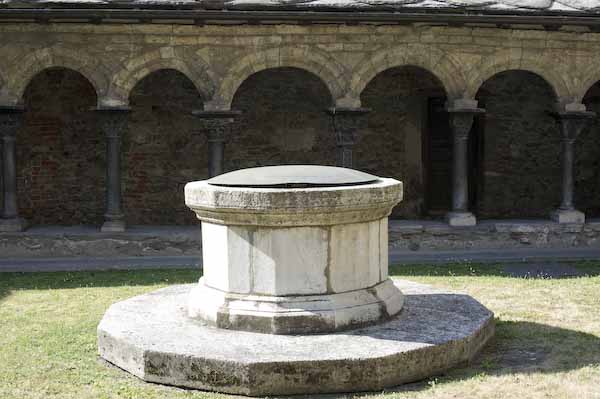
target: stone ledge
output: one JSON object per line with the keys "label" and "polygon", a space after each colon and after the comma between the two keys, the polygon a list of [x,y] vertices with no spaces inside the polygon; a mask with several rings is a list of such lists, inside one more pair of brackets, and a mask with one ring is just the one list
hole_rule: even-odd
{"label": "stone ledge", "polygon": [[198,226],[185,227],[181,226],[129,226],[125,232],[109,233],[100,232],[99,227],[91,226],[37,226],[21,232],[0,233],[0,252],[3,258],[22,258],[45,257],[53,258],[66,257],[104,257],[157,256],[201,256],[201,232]]}
{"label": "stone ledge", "polygon": [[[181,256],[201,256],[201,232],[197,226],[131,226],[123,233],[101,233],[98,227],[90,226],[75,226],[71,227],[55,226],[34,226],[23,232],[0,232],[0,252],[3,258],[36,258],[84,257]],[[502,249],[537,248],[600,248],[600,219],[588,219],[585,224],[561,225],[550,220],[483,220],[473,227],[451,227],[442,221],[418,220],[389,220],[389,243],[391,248],[415,251],[450,250]]]}
{"label": "stone ledge", "polygon": [[365,328],[335,334],[284,336],[217,329],[186,317],[186,301],[192,285],[173,286],[116,303],[109,308],[98,327],[98,343],[100,355],[108,361],[146,381],[228,393],[255,396],[365,391],[375,391],[435,375],[473,358],[494,334],[493,314],[473,298],[464,294],[433,289],[427,286],[405,281],[396,281],[396,285],[406,294],[405,306],[398,316],[385,323]]}
{"label": "stone ledge", "polygon": [[389,236],[390,246],[397,249],[404,249],[416,251],[423,250],[507,249],[526,248],[575,248],[600,247],[600,220],[589,220],[585,223],[560,224],[549,219],[525,220],[516,220],[487,220],[479,221],[477,225],[466,227],[452,227],[442,221],[411,221],[395,220],[389,222]]}

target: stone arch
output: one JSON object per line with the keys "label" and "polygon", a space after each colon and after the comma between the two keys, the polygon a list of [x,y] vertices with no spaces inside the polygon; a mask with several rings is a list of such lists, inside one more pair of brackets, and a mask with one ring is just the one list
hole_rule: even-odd
{"label": "stone arch", "polygon": [[352,74],[353,78],[350,85],[349,97],[359,99],[362,92],[371,80],[384,71],[395,67],[410,66],[422,68],[435,76],[443,86],[449,98],[457,98],[462,96],[466,87],[463,75],[457,63],[446,53],[432,46],[414,46],[411,45],[382,50],[372,55],[367,56],[365,60],[361,62]]}
{"label": "stone arch", "polygon": [[214,92],[215,82],[214,75],[206,62],[200,58],[192,60],[181,51],[170,47],[164,47],[126,61],[124,66],[114,77],[110,85],[109,93],[105,100],[105,105],[127,105],[129,102],[129,95],[138,82],[150,74],[159,70],[166,69],[173,69],[183,74],[190,79],[200,94],[206,98],[211,98]]}
{"label": "stone arch", "polygon": [[57,48],[45,48],[36,51],[24,57],[15,64],[15,68],[7,75],[11,77],[6,86],[5,93],[16,101],[21,101],[26,88],[30,81],[38,74],[44,70],[51,68],[66,68],[77,72],[87,79],[94,88],[97,98],[100,99],[107,92],[108,86],[108,74],[105,67],[92,58],[80,52],[67,49]]}
{"label": "stone arch", "polygon": [[343,66],[330,57],[315,49],[307,46],[301,47],[292,47],[274,48],[258,52],[254,52],[244,57],[237,63],[229,69],[229,73],[221,82],[216,94],[214,103],[224,108],[229,108],[238,89],[246,79],[255,73],[263,70],[284,67],[291,67],[305,70],[319,77],[327,87],[333,100],[343,97],[345,86],[341,78],[344,74],[345,70]]}
{"label": "stone arch", "polygon": [[468,98],[474,98],[481,87],[485,82],[502,72],[514,70],[520,70],[530,72],[539,76],[552,88],[557,100],[569,98],[571,96],[571,92],[564,78],[557,71],[553,69],[551,64],[545,63],[539,59],[530,58],[508,52],[497,54],[471,71],[473,77],[467,82],[468,88],[467,94]]}
{"label": "stone arch", "polygon": [[600,70],[598,67],[598,59],[593,59],[585,68],[579,79],[580,83],[575,93],[574,101],[577,103],[581,103],[585,97],[588,92],[600,81]]}

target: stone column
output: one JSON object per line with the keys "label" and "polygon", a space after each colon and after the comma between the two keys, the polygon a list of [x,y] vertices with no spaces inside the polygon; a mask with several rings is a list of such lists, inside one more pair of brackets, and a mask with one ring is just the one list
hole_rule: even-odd
{"label": "stone column", "polygon": [[585,214],[575,209],[574,204],[574,150],[573,146],[576,139],[583,130],[595,116],[595,112],[589,112],[583,111],[568,111],[558,112],[554,114],[557,121],[560,125],[562,139],[561,144],[562,175],[561,198],[561,203],[559,208],[551,213],[551,219],[560,223],[585,223]]}
{"label": "stone column", "polygon": [[224,172],[224,152],[226,136],[230,128],[236,117],[240,115],[241,111],[221,110],[223,111],[216,110],[210,111],[198,110],[191,113],[201,119],[203,127],[207,134],[208,140],[208,171],[209,177],[214,177]]}
{"label": "stone column", "polygon": [[454,108],[449,106],[448,111],[450,115],[450,123],[453,135],[453,152],[452,195],[452,210],[445,216],[450,226],[474,226],[476,223],[476,217],[468,209],[468,191],[469,187],[468,182],[468,140],[475,116],[484,112],[482,108],[477,108],[477,101],[468,101],[468,104],[461,104],[466,100],[456,101]]}
{"label": "stone column", "polygon": [[25,229],[27,224],[25,220],[18,215],[17,198],[16,163],[16,134],[22,123],[23,115],[23,108],[20,107],[0,106],[0,136],[2,143],[2,203],[0,222],[0,232],[10,232],[21,231]]}
{"label": "stone column", "polygon": [[106,210],[104,215],[105,221],[101,228],[101,232],[121,232],[125,231],[125,227],[124,214],[122,209],[121,186],[121,137],[127,127],[129,111],[129,107],[103,107],[96,110],[99,116],[101,128],[106,138],[107,169],[106,180]]}
{"label": "stone column", "polygon": [[354,164],[353,150],[358,130],[364,127],[366,120],[365,115],[371,110],[366,108],[351,108],[333,107],[326,111],[332,116],[334,132],[336,136],[336,165],[339,167],[353,168]]}

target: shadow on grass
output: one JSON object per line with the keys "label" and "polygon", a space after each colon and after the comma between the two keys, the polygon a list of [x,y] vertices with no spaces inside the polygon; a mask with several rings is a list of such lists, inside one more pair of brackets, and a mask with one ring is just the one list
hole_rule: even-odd
{"label": "shadow on grass", "polygon": [[596,261],[562,262],[541,262],[514,262],[493,264],[471,263],[431,264],[398,264],[390,265],[389,272],[390,276],[428,276],[433,277],[456,276],[523,278],[540,278],[544,279],[555,278],[571,278],[600,276],[600,262]]}
{"label": "shadow on grass", "polygon": [[[457,366],[444,374],[433,376],[428,379],[379,391],[391,395],[403,392],[422,392],[456,382],[480,379],[485,376],[524,375],[555,373],[577,370],[586,367],[596,367],[600,365],[600,337],[582,332],[530,322],[496,320],[496,335],[469,364]],[[367,396],[372,397],[373,392],[362,392],[358,393],[307,395],[298,396],[298,398],[359,398]]]}
{"label": "shadow on grass", "polygon": [[496,335],[473,361],[468,365],[450,370],[445,374],[417,383],[390,389],[389,392],[397,392],[428,389],[435,385],[441,385],[454,382],[490,376],[517,375],[521,374],[528,375],[566,372],[588,367],[598,367],[600,363],[600,337],[592,334],[531,322],[517,321],[506,321],[496,320]]}
{"label": "shadow on grass", "polygon": [[15,273],[0,273],[0,301],[14,290],[37,290],[66,289],[88,287],[146,286],[162,284],[183,284],[196,282],[201,275],[201,271],[196,269],[171,269],[167,270],[131,270],[97,271],[55,272]]}

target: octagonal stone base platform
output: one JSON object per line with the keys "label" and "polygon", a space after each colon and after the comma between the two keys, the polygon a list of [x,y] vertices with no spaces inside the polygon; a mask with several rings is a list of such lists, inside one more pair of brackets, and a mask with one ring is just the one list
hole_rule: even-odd
{"label": "octagonal stone base platform", "polygon": [[173,286],[113,304],[107,311],[98,328],[98,344],[100,355],[110,362],[146,381],[206,390],[254,396],[369,391],[379,390],[432,376],[471,359],[494,334],[493,314],[473,298],[464,294],[436,290],[430,287],[406,281],[394,281],[405,295],[405,306],[397,316],[381,324],[350,331],[319,335],[276,335],[219,329],[187,317],[187,301],[192,285]]}

